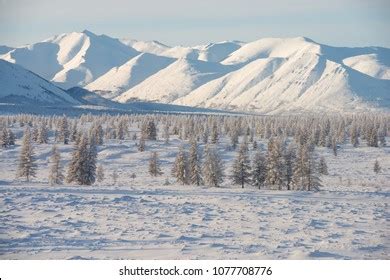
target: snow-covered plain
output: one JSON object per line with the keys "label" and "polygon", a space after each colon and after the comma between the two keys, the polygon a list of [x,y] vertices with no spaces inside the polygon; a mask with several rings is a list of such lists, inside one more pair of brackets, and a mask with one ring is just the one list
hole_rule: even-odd
{"label": "snow-covered plain", "polygon": [[[330,175],[322,177],[323,186],[321,192],[283,191],[261,190],[248,186],[243,189],[230,183],[230,179],[226,178],[222,188],[213,188],[178,185],[170,178],[171,168],[181,140],[171,136],[170,144],[165,144],[163,140],[147,141],[146,152],[139,152],[133,140],[112,140],[99,147],[98,161],[105,167],[105,180],[92,186],[79,186],[73,185],[49,186],[47,177],[51,143],[34,146],[39,170],[36,178],[29,183],[16,180],[15,176],[21,141],[14,147],[0,150],[0,259],[7,259],[213,259],[390,259],[389,241],[390,163],[390,147],[373,148],[362,145],[356,149],[348,144],[342,146],[336,158],[328,148],[317,149],[318,153],[326,158]],[[164,175],[152,179],[148,173],[148,162],[151,151],[158,151]],[[227,149],[228,144],[226,138],[218,145],[225,163],[225,175],[229,174],[235,152]],[[59,145],[64,165],[69,161],[73,145]],[[373,172],[373,165],[376,158],[380,163],[383,171],[377,175]],[[117,170],[119,177],[117,184],[113,186],[111,176],[113,170]],[[130,178],[134,172],[137,178]],[[169,185],[164,184],[168,177]],[[260,143],[263,149],[266,143]]]}

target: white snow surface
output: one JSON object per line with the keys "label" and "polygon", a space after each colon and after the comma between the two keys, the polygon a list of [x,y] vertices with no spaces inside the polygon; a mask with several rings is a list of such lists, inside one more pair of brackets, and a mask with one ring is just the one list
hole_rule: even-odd
{"label": "white snow surface", "polygon": [[56,82],[66,89],[77,85],[83,86],[99,77],[115,66],[119,66],[138,54],[138,52],[130,47],[125,45],[116,39],[103,35],[98,36],[87,30],[80,32],[65,33],[48,39],[42,42],[21,47],[14,49],[1,58],[11,62],[19,64],[49,80]]}
{"label": "white snow surface", "polygon": [[346,65],[358,71],[368,75],[376,78],[390,80],[390,67],[381,63],[379,59],[377,54],[368,54],[366,55],[360,55],[344,59],[343,62]]}
{"label": "white snow surface", "polygon": [[115,98],[116,101],[123,102],[136,99],[161,102],[166,103],[174,102],[178,98],[184,96],[201,85],[205,84],[207,82],[226,74],[230,69],[229,67],[218,63],[187,59],[181,58],[174,62],[164,69],[151,76],[136,86],[132,88]]}
{"label": "white snow surface", "polygon": [[5,101],[10,101],[20,103],[26,103],[38,104],[42,103],[46,104],[67,105],[76,105],[80,103],[74,99],[65,92],[48,81],[29,71],[18,65],[10,63],[4,60],[0,59],[0,83],[1,87],[0,94],[0,100]]}
{"label": "white snow surface", "polygon": [[152,75],[163,69],[173,62],[175,59],[155,55],[147,53],[142,53],[120,66],[113,68],[93,82],[87,85],[86,89],[93,91],[100,91],[103,96],[107,98],[113,98],[133,87]]}
{"label": "white snow surface", "polygon": [[253,42],[227,41],[195,46],[168,46],[157,41],[141,41],[130,39],[114,39],[104,35],[96,35],[89,31],[62,34],[38,43],[12,49],[0,57],[10,62],[19,64],[64,88],[83,86],[105,97],[124,102],[135,100],[165,102],[182,105],[263,113],[274,113],[312,111],[353,111],[390,108],[390,49],[375,47],[355,48],[333,47],[321,44],[304,37],[288,38],[264,38]]}
{"label": "white snow surface", "polygon": [[[36,179],[29,183],[15,180],[16,164],[20,148],[21,140],[16,141],[18,146],[0,150],[0,259],[244,259],[390,259],[389,239],[390,165],[390,147],[372,148],[363,145],[355,149],[348,144],[341,147],[336,158],[328,148],[315,149],[328,163],[329,175],[322,177],[322,190],[318,192],[260,190],[247,186],[243,189],[239,186],[232,185],[227,177],[221,188],[213,188],[177,185],[170,177],[170,171],[181,141],[173,136],[168,145],[162,140],[147,142],[147,151],[140,153],[132,140],[111,141],[99,147],[98,160],[104,166],[106,179],[101,183],[90,186],[65,185],[52,187],[47,183],[48,161],[52,144],[35,145],[39,169]],[[164,175],[152,179],[147,170],[150,151],[158,151]],[[227,142],[221,138],[220,151],[226,166],[225,173],[229,173],[234,152],[226,150]],[[62,158],[62,164],[68,164],[72,149],[72,145],[58,145]],[[383,171],[377,175],[371,170],[376,159],[380,162]],[[117,186],[113,186],[110,175],[116,169],[119,175]],[[170,185],[164,185],[165,178],[169,178]],[[131,173],[136,173],[136,179],[131,179]]]}

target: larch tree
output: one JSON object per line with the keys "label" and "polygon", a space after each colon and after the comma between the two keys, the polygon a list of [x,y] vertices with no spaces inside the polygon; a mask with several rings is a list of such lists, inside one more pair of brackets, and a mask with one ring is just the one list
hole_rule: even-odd
{"label": "larch tree", "polygon": [[205,184],[208,186],[213,187],[219,187],[221,183],[222,183],[224,179],[223,166],[222,160],[220,159],[219,155],[215,149],[212,149],[208,146],[206,146],[202,172]]}
{"label": "larch tree", "polygon": [[24,132],[23,140],[22,141],[22,145],[19,158],[19,162],[17,174],[18,177],[25,177],[27,181],[29,181],[31,177],[35,177],[36,173],[37,166],[35,162],[36,160],[35,158],[31,132],[29,128],[27,126],[27,128]]}
{"label": "larch tree", "polygon": [[233,183],[239,185],[243,188],[246,183],[250,184],[250,161],[248,155],[248,150],[247,145],[244,141],[240,146],[240,147],[235,160],[233,164],[232,177]]}
{"label": "larch tree", "polygon": [[39,128],[38,131],[37,139],[37,143],[42,144],[47,144],[48,142],[48,130],[45,122],[43,122]]}
{"label": "larch tree", "polygon": [[8,146],[11,146],[15,145],[15,138],[16,140],[15,134],[11,131],[13,130],[9,129],[7,130],[8,136]]}
{"label": "larch tree", "polygon": [[321,186],[321,181],[319,177],[319,169],[315,160],[313,153],[307,145],[301,145],[298,150],[296,160],[294,164],[294,170],[293,177],[292,181],[294,189],[299,190],[308,190],[306,191],[318,190]]}
{"label": "larch tree", "polygon": [[291,143],[287,148],[285,151],[284,155],[285,171],[285,183],[286,181],[287,190],[291,190],[291,186],[293,174],[293,165],[295,160],[296,154],[296,150],[295,145]]}
{"label": "larch tree", "polygon": [[267,159],[267,168],[266,183],[272,187],[276,187],[280,190],[282,189],[285,177],[284,160],[282,147],[280,139],[271,138],[268,144]]}
{"label": "larch tree", "polygon": [[64,179],[63,170],[61,164],[61,157],[59,152],[56,146],[53,146],[52,150],[51,151],[50,164],[49,183],[52,185],[58,185],[62,184]]}
{"label": "larch tree", "polygon": [[145,146],[146,146],[145,142],[145,138],[144,134],[141,134],[141,136],[139,140],[138,151],[140,152],[144,152],[145,150]]}
{"label": "larch tree", "polygon": [[76,141],[74,142],[73,149],[70,162],[69,161],[68,168],[66,178],[67,183],[77,182],[79,181],[80,173],[80,163],[81,159],[80,148],[79,148],[81,140],[83,137],[81,135],[80,137],[76,137]]}
{"label": "larch tree", "polygon": [[157,138],[157,129],[154,121],[153,120],[149,120],[145,127],[145,132],[144,132],[148,140],[156,140]]}
{"label": "larch tree", "polygon": [[6,127],[4,127],[1,132],[0,137],[0,146],[4,148],[7,148],[9,146],[9,142],[8,131]]}
{"label": "larch tree", "polygon": [[69,164],[67,176],[67,182],[69,183],[73,182],[77,183],[81,185],[90,185],[94,183],[96,179],[96,167],[97,153],[97,149],[94,137],[88,138],[88,136],[84,134],[75,144],[74,151],[73,151],[71,160]]}
{"label": "larch tree", "polygon": [[63,116],[60,121],[59,126],[58,135],[57,133],[58,141],[59,141],[65,144],[68,144],[69,142],[70,134],[68,120],[66,116]]}
{"label": "larch tree", "polygon": [[189,153],[189,175],[190,183],[198,186],[202,184],[203,183],[201,171],[200,155],[199,154],[198,147],[196,139],[191,140],[191,145]]}
{"label": "larch tree", "polygon": [[251,174],[252,184],[258,188],[260,189],[264,186],[266,178],[267,170],[267,166],[266,159],[262,152],[261,151],[257,151],[252,162],[252,170]]}
{"label": "larch tree", "polygon": [[381,167],[377,159],[374,164],[374,169],[373,169],[376,174],[380,173],[381,171]]}
{"label": "larch tree", "polygon": [[170,139],[169,124],[167,121],[164,126],[163,135],[164,140],[165,144],[168,144]]}
{"label": "larch tree", "polygon": [[158,176],[162,174],[159,161],[157,152],[153,151],[155,152],[151,152],[151,156],[149,162],[149,174],[154,177]]}
{"label": "larch tree", "polygon": [[214,120],[211,132],[211,142],[212,144],[216,144],[218,142],[219,136],[218,128],[216,120],[215,122]]}
{"label": "larch tree", "polygon": [[319,171],[321,175],[328,175],[329,173],[328,174],[328,169],[326,161],[324,157],[322,157],[320,158],[319,167]]}
{"label": "larch tree", "polygon": [[181,146],[179,151],[176,157],[172,171],[172,174],[177,180],[179,182],[182,184],[187,184],[188,182],[188,167],[187,156],[184,150],[184,146]]}
{"label": "larch tree", "polygon": [[96,172],[97,164],[96,166],[97,160],[97,149],[96,140],[94,136],[93,136],[89,138],[87,149],[87,159],[84,163],[86,164],[86,172],[84,178],[85,180],[81,183],[84,185],[92,185],[96,180]]}

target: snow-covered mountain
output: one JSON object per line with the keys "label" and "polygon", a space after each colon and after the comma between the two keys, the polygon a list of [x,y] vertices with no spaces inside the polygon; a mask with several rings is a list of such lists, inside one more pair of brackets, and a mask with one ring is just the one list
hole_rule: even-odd
{"label": "snow-covered mountain", "polygon": [[94,81],[86,86],[87,90],[97,91],[103,96],[109,98],[113,98],[135,86],[150,76],[163,69],[173,62],[174,59],[147,53],[143,53],[138,55],[119,67],[114,67]]}
{"label": "snow-covered mountain", "polygon": [[49,80],[53,81],[64,88],[67,88],[78,85],[84,86],[104,74],[113,67],[119,66],[126,62],[140,53],[117,40],[104,35],[98,36],[88,31],[84,31],[80,33],[76,32],[58,35],[41,42],[17,48],[10,51],[1,58],[10,62],[17,63]]}
{"label": "snow-covered mountain", "polygon": [[173,102],[179,98],[188,94],[195,89],[200,86],[227,73],[231,68],[218,63],[181,58],[176,61],[167,67],[148,78],[141,83],[118,96],[115,100],[121,102],[126,102],[130,100],[144,100],[161,102],[165,103],[169,103]]}
{"label": "snow-covered mountain", "polygon": [[160,56],[164,56],[174,58],[183,58],[195,60],[199,60],[213,62],[219,62],[225,59],[230,54],[240,48],[245,43],[238,41],[227,41],[215,43],[211,43],[206,45],[202,45],[191,47],[177,46],[171,47],[157,41],[139,41],[131,39],[120,39],[123,43],[135,49],[140,52],[155,54]]}
{"label": "snow-covered mountain", "polygon": [[252,42],[228,41],[190,47],[176,46],[172,47],[156,41],[140,41],[129,39],[114,39],[104,35],[96,35],[88,31],[59,35],[38,43],[11,49],[0,57],[10,62],[19,64],[64,88],[81,86],[102,96],[123,103],[135,100],[159,102],[191,106],[242,111],[254,111],[264,113],[274,113],[290,111],[350,111],[380,107],[390,108],[390,49],[377,47],[355,48],[334,47],[320,44],[304,37],[290,38],[265,38]]}
{"label": "snow-covered mountain", "polygon": [[74,99],[65,92],[48,81],[18,65],[10,63],[0,59],[0,84],[1,88],[0,93],[0,102],[23,104],[44,104],[67,105],[76,105],[81,103]]}

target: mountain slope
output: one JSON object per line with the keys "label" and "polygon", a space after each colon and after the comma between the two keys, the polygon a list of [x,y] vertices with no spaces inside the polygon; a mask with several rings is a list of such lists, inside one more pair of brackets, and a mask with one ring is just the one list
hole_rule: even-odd
{"label": "mountain slope", "polygon": [[56,83],[64,88],[68,88],[77,85],[85,85],[91,82],[109,70],[113,67],[121,65],[134,56],[139,55],[137,51],[123,44],[118,40],[104,35],[98,36],[88,31],[84,31],[80,33],[74,32],[59,35],[39,43],[17,48],[4,55],[2,59],[21,65],[27,69],[32,71],[43,77]]}
{"label": "mountain slope", "polygon": [[64,88],[82,86],[104,97],[124,103],[134,100],[171,103],[183,105],[265,113],[276,113],[290,111],[351,111],[382,107],[389,108],[390,56],[390,49],[378,47],[362,47],[356,48],[327,46],[303,37],[291,38],[265,38],[252,42],[227,41],[191,47],[176,46],[171,47],[157,41],[117,40],[104,35],[98,36],[88,31],[63,34],[38,43],[13,49],[0,57],[13,63],[20,64]]}
{"label": "mountain slope", "polygon": [[0,94],[0,101],[13,103],[44,104],[67,105],[75,105],[80,103],[71,97],[64,91],[41,77],[19,66],[0,59],[0,83],[1,87]]}
{"label": "mountain slope", "polygon": [[368,54],[355,56],[346,58],[342,62],[346,65],[354,69],[355,70],[368,75],[375,78],[381,79],[385,79],[390,80],[390,62],[386,65],[379,59],[377,54],[373,53],[372,54]]}
{"label": "mountain slope", "polygon": [[160,70],[166,67],[174,61],[174,59],[146,53],[142,53],[119,67],[115,67],[85,87],[86,89],[99,92],[100,95],[109,98],[113,98],[133,87]]}
{"label": "mountain slope", "polygon": [[221,62],[224,64],[230,65],[235,64],[245,64],[258,59],[270,57],[279,57],[286,58],[298,53],[319,53],[320,47],[319,45],[315,44],[309,39],[302,37],[298,37],[296,38],[266,38],[255,41],[244,45],[236,51],[231,53],[226,59]]}
{"label": "mountain slope", "polygon": [[141,83],[115,98],[116,101],[125,102],[136,99],[151,101],[165,102],[169,103],[187,94],[196,88],[205,83],[226,74],[230,69],[229,67],[216,63],[185,59],[179,59],[167,67],[148,78]]}
{"label": "mountain slope", "polygon": [[[274,113],[290,111],[350,111],[370,108],[379,105],[390,108],[390,81],[376,79],[345,66],[326,59],[322,56],[308,53],[295,55],[287,59],[277,58],[259,59],[236,71],[200,87],[186,96],[175,101],[174,103],[213,108],[220,108],[247,111],[254,111],[266,113]],[[254,75],[247,75],[254,66]]]}

